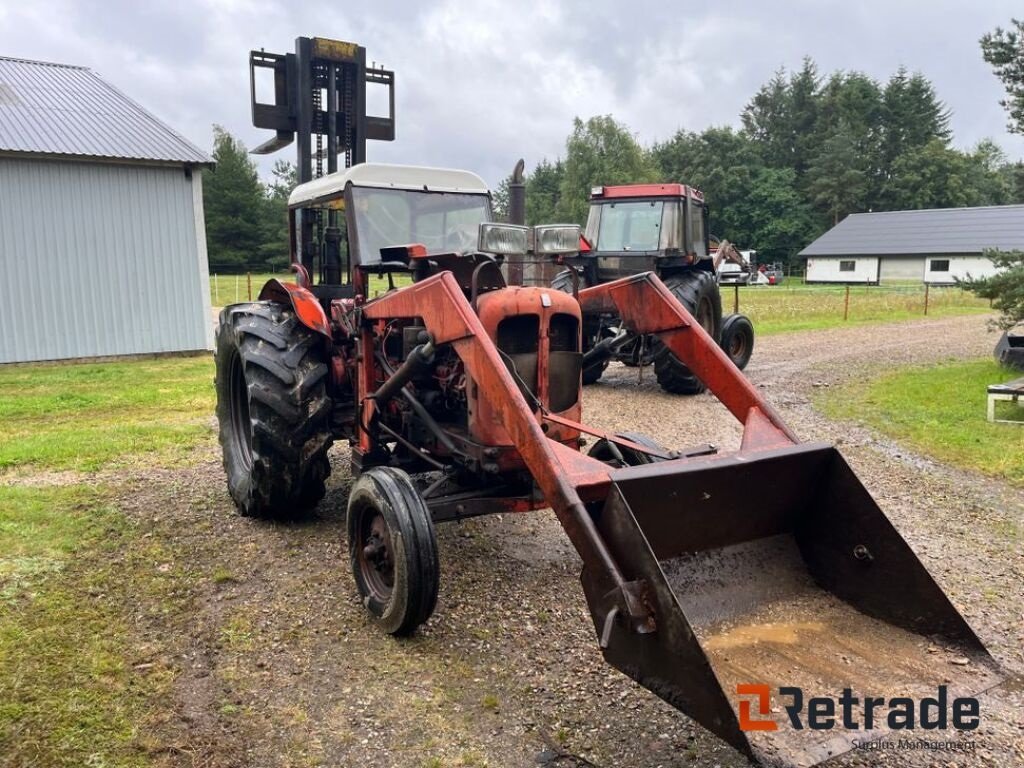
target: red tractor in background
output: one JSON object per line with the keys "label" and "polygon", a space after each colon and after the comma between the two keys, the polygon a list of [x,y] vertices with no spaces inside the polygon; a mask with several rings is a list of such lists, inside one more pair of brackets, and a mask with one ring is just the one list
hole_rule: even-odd
{"label": "red tractor in background", "polygon": [[[675,183],[593,187],[590,210],[580,253],[561,259],[569,268],[557,275],[551,286],[568,293],[652,270],[741,370],[746,366],[753,351],[754,333],[750,319],[738,314],[723,316],[713,252],[707,228],[708,211],[702,192],[691,186]],[[589,315],[584,317],[584,346],[583,383],[597,382],[612,359],[631,367],[653,364],[658,382],[665,391],[678,394],[696,394],[705,390],[704,383],[658,339],[628,333],[615,315]],[[715,245],[719,250],[733,248],[725,241]]]}

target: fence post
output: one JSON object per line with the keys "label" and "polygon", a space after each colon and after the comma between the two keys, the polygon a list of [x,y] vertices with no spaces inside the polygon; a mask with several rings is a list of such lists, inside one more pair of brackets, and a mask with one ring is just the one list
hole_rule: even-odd
{"label": "fence post", "polygon": [[927,282],[925,282],[924,312],[925,317],[928,315],[929,301],[929,292],[930,284]]}
{"label": "fence post", "polygon": [[844,309],[844,313],[843,320],[848,321],[849,300],[850,294],[850,285],[846,284],[845,288]]}
{"label": "fence post", "polygon": [[214,280],[214,285],[215,303],[218,307],[220,305],[219,300],[219,289],[217,276],[215,273],[213,276]]}
{"label": "fence post", "polygon": [[235,303],[239,303],[239,282],[240,276],[236,273],[235,278],[236,276],[235,283],[235,297],[234,299]]}
{"label": "fence post", "polygon": [[734,285],[734,302],[733,313],[738,315],[739,311],[739,285],[738,283]]}
{"label": "fence post", "polygon": [[252,301],[252,277],[251,272],[247,272],[247,301]]}

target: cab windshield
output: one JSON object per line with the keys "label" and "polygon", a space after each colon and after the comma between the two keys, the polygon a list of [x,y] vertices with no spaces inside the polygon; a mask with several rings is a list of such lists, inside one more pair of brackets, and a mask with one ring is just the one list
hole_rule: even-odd
{"label": "cab windshield", "polygon": [[362,264],[375,264],[381,261],[380,248],[417,243],[423,244],[431,254],[472,250],[476,248],[479,224],[491,221],[490,201],[486,195],[353,187],[351,191],[351,212],[354,217],[355,232],[359,258]]}
{"label": "cab windshield", "polygon": [[679,207],[678,202],[661,200],[609,202],[591,206],[586,232],[587,239],[596,250],[605,252],[654,251],[678,246],[677,239]]}

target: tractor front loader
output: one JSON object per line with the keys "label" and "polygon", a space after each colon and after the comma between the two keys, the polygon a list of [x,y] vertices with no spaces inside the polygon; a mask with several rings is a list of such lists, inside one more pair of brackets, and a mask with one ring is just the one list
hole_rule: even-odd
{"label": "tractor front loader", "polygon": [[[521,227],[490,223],[490,195],[480,178],[462,171],[363,164],[296,187],[290,201],[295,283],[270,281],[256,301],[225,308],[217,343],[218,413],[229,491],[244,515],[292,516],[320,501],[330,466],[326,452],[334,440],[348,441],[354,477],[347,514],[350,567],[363,602],[383,630],[398,635],[413,633],[435,610],[441,568],[434,524],[484,514],[551,507],[583,561],[581,580],[599,645],[608,662],[752,758],[771,765],[810,765],[850,748],[857,731],[742,730],[738,695],[748,685],[799,686],[810,695],[914,696],[942,684],[971,694],[993,685],[1000,675],[988,653],[832,445],[803,444],[661,279],[649,271],[569,293],[539,287],[506,287],[498,265],[506,255],[570,253],[579,244],[579,227]],[[740,450],[722,455],[709,445],[670,452],[640,434],[609,434],[582,423],[582,319],[589,314],[615,314],[627,333],[653,337],[714,393],[744,427]],[[344,218],[344,248],[301,247],[302,218],[318,208]],[[930,644],[972,661],[971,668],[939,664],[926,651]],[[312,280],[326,253],[346,282]],[[385,276],[393,287],[371,300],[369,276]],[[597,439],[588,455],[580,452],[587,435]]]}

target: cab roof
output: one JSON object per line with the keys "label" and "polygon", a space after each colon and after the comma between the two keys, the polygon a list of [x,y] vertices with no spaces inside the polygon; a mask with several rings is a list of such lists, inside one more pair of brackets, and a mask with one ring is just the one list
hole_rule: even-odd
{"label": "cab roof", "polygon": [[337,197],[342,194],[349,183],[361,187],[470,194],[489,194],[489,189],[482,179],[474,173],[462,170],[378,163],[362,163],[345,170],[329,174],[297,186],[289,196],[289,207],[303,207]]}
{"label": "cab roof", "polygon": [[677,183],[662,183],[660,184],[641,184],[593,187],[591,193],[591,200],[634,198],[665,197],[692,197],[697,200],[703,201],[703,193],[694,187]]}

